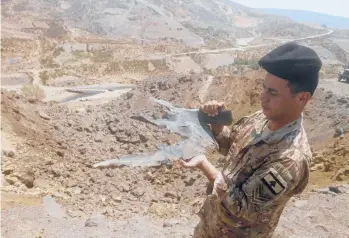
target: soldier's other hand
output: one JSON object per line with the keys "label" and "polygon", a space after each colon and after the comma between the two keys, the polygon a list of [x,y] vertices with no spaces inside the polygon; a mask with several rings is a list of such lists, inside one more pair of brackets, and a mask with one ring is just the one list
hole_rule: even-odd
{"label": "soldier's other hand", "polygon": [[185,168],[200,168],[204,162],[207,159],[205,155],[199,155],[190,159],[184,160],[179,160],[179,163]]}
{"label": "soldier's other hand", "polygon": [[218,102],[214,100],[212,101],[210,101],[200,106],[199,110],[213,117],[218,115],[218,110],[220,107],[223,111],[225,110],[225,106],[224,102]]}

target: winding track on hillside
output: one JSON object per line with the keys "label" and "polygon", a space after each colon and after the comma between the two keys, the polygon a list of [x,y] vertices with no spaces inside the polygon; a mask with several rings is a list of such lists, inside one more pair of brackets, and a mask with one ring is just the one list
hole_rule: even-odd
{"label": "winding track on hillside", "polygon": [[[168,56],[179,56],[188,55],[203,54],[218,53],[234,51],[243,51],[249,49],[257,48],[262,47],[274,45],[279,43],[269,43],[267,44],[262,44],[250,46],[238,47],[228,48],[213,50],[202,50],[186,52],[181,53],[171,54],[165,55]],[[293,39],[273,39],[283,43],[294,41],[298,41],[310,39],[313,39],[329,35],[333,33],[333,30],[329,30],[328,32],[317,35],[299,38]]]}

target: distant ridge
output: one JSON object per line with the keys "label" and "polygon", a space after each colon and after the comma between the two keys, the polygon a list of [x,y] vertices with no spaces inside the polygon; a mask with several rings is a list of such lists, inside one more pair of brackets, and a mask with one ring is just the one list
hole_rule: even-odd
{"label": "distant ridge", "polygon": [[306,23],[310,23],[322,25],[326,25],[328,27],[332,28],[345,29],[349,29],[349,18],[338,16],[334,16],[326,14],[309,11],[299,10],[279,9],[267,8],[263,8],[261,9],[264,13],[288,17],[295,21]]}

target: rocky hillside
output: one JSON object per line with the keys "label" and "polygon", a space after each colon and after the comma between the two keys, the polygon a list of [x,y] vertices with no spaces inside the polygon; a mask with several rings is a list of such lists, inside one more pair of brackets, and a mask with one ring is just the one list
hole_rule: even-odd
{"label": "rocky hillside", "polygon": [[[44,31],[47,37],[60,37],[67,35],[74,37],[89,34],[120,39],[130,39],[147,42],[168,40],[181,42],[193,46],[199,46],[206,45],[213,41],[219,41],[222,46],[233,46],[236,38],[257,37],[301,37],[318,34],[325,31],[309,27],[292,21],[288,18],[268,15],[227,0],[218,0],[214,1],[206,0],[189,1],[135,0],[124,1],[120,0],[94,1],[83,1],[79,0],[67,1],[50,1],[46,0],[32,1],[16,0],[2,3],[4,22],[5,27],[14,28],[21,26],[23,32],[34,34],[40,31]],[[11,26],[6,25],[10,20]]]}

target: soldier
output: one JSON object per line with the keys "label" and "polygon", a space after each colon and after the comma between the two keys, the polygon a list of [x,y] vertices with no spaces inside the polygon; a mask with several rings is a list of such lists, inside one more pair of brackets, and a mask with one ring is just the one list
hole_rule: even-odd
{"label": "soldier", "polygon": [[[303,127],[302,111],[312,96],[318,84],[319,72],[322,65],[321,61],[315,52],[310,48],[293,43],[287,43],[273,50],[259,60],[259,65],[267,71],[260,99],[262,110],[239,120],[230,128],[220,125],[211,125],[211,129],[219,145],[220,152],[227,156],[223,170],[219,171],[208,161],[204,155],[195,157],[186,161],[180,161],[185,168],[198,168],[204,173],[211,183],[213,188],[211,193],[205,201],[199,213],[201,220],[195,230],[194,237],[268,237],[272,236],[285,205],[293,195],[301,193],[306,187],[309,177],[309,169],[312,155],[305,131]],[[201,106],[200,110],[211,116],[217,115],[219,106],[224,110],[224,102],[211,101]]]}

